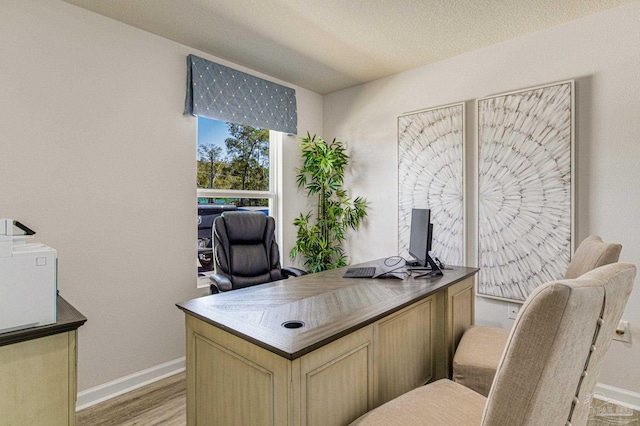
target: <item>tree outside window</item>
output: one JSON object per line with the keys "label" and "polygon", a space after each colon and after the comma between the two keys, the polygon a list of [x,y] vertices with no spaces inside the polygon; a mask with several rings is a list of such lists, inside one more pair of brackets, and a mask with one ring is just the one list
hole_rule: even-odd
{"label": "tree outside window", "polygon": [[[269,191],[270,161],[269,139],[270,131],[249,126],[225,122],[227,135],[223,142],[219,140],[199,140],[197,168],[198,188],[222,190],[255,191]],[[268,200],[256,198],[250,198],[236,197],[232,202],[239,207],[248,206],[268,206]]]}

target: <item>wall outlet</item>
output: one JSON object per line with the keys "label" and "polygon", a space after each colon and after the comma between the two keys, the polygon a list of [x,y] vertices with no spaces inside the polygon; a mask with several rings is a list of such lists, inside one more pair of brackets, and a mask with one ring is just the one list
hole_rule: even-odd
{"label": "wall outlet", "polygon": [[508,306],[508,319],[516,319],[517,316],[522,305],[509,303],[507,306]]}
{"label": "wall outlet", "polygon": [[612,339],[616,340],[629,343],[631,342],[631,336],[630,329],[628,321],[620,321]]}

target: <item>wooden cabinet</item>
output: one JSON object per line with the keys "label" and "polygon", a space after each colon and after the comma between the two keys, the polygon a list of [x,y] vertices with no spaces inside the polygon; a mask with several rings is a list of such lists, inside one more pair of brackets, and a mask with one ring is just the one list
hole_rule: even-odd
{"label": "wooden cabinet", "polygon": [[436,313],[435,298],[433,296],[394,314],[378,322],[375,327],[377,337],[375,347],[376,361],[376,407],[404,393],[433,380],[435,369],[435,359]]}
{"label": "wooden cabinet", "polygon": [[441,364],[444,371],[438,378],[452,377],[452,362],[455,351],[465,330],[474,324],[475,314],[475,287],[473,278],[468,278],[449,287],[440,294],[445,306],[441,308],[443,313],[438,317],[444,320],[443,362]]}
{"label": "wooden cabinet", "polygon": [[205,323],[193,317],[186,316],[187,340],[187,394],[192,396],[187,398],[187,417],[190,425],[208,425],[243,424],[250,425],[290,425],[290,406],[289,393],[291,378],[291,366],[288,360],[231,334]]}
{"label": "wooden cabinet", "polygon": [[187,315],[187,413],[188,425],[287,425],[291,424],[327,426],[344,424],[346,419],[355,419],[363,412],[373,408],[373,335],[371,326],[362,329],[295,360],[289,360]]}
{"label": "wooden cabinet", "polygon": [[[448,375],[454,350],[463,331],[473,320],[473,291],[475,268],[459,268],[447,277],[429,281],[342,280],[340,271],[333,271],[287,282],[270,284],[192,300],[178,305],[186,313],[187,375],[187,424],[192,425],[262,425],[339,426],[348,424],[369,410],[421,385]],[[282,328],[289,320],[299,320],[302,325],[299,330]]]}
{"label": "wooden cabinet", "polygon": [[[438,332],[437,327],[446,323],[438,320],[437,296],[432,296],[293,360],[282,357],[191,316],[186,315],[187,343],[187,379],[188,425],[235,425],[239,424],[266,425],[338,426],[347,424],[366,412],[400,395],[435,379],[437,361],[441,360],[443,369],[448,366],[446,347],[453,347],[461,325],[472,317],[463,295],[474,285],[470,278],[452,293],[443,295],[454,312],[440,312],[447,315],[448,329]],[[438,335],[448,337],[439,343]]]}
{"label": "wooden cabinet", "polygon": [[77,358],[77,328],[87,320],[60,297],[58,303],[58,322],[52,325],[13,332],[0,335],[0,424],[10,426],[36,425],[41,426],[74,425],[77,388],[76,362]]}
{"label": "wooden cabinet", "polygon": [[0,410],[3,425],[74,425],[76,378],[75,366],[76,332],[69,332],[0,347]]}
{"label": "wooden cabinet", "polygon": [[374,350],[372,326],[368,326],[303,356],[294,362],[294,370],[300,365],[300,376],[292,381],[292,398],[295,405],[300,404],[300,421],[293,423],[308,426],[322,426],[343,425],[374,407]]}

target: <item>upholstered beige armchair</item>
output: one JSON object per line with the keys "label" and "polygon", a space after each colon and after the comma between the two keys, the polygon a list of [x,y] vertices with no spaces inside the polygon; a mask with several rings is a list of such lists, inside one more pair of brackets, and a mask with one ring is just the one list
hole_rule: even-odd
{"label": "upholstered beige armchair", "polygon": [[636,266],[625,263],[615,263],[598,268],[578,278],[547,283],[537,288],[524,303],[509,337],[488,397],[483,396],[460,384],[445,379],[420,387],[382,405],[359,418],[351,425],[427,425],[450,426],[472,425],[505,426],[521,425],[525,426],[582,425],[586,424],[592,393],[601,364],[632,289],[633,281],[636,275]]}
{"label": "upholstered beige armchair", "polygon": [[[479,393],[484,396],[488,395],[500,360],[509,336],[509,330],[494,327],[480,326],[474,326],[466,330],[456,350],[453,361],[453,380]],[[574,254],[565,274],[565,279],[576,278],[598,267],[612,263],[617,262],[622,248],[621,244],[606,243],[598,236],[592,235],[583,240]]]}

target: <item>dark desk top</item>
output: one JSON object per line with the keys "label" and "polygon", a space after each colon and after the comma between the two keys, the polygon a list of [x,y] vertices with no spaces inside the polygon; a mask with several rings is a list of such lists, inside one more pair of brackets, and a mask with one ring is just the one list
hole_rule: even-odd
{"label": "dark desk top", "polygon": [[75,330],[84,324],[88,320],[83,315],[58,294],[57,299],[57,322],[53,324],[25,329],[4,333],[0,333],[0,346],[8,345],[64,332]]}
{"label": "dark desk top", "polygon": [[[288,359],[295,359],[333,341],[475,274],[478,268],[454,267],[444,271],[444,276],[424,279],[347,279],[341,278],[346,268],[322,272],[199,298],[177,304],[187,315],[191,315]],[[289,329],[282,325],[288,321],[303,321],[304,327]],[[370,266],[381,265],[380,260],[355,266]]]}

